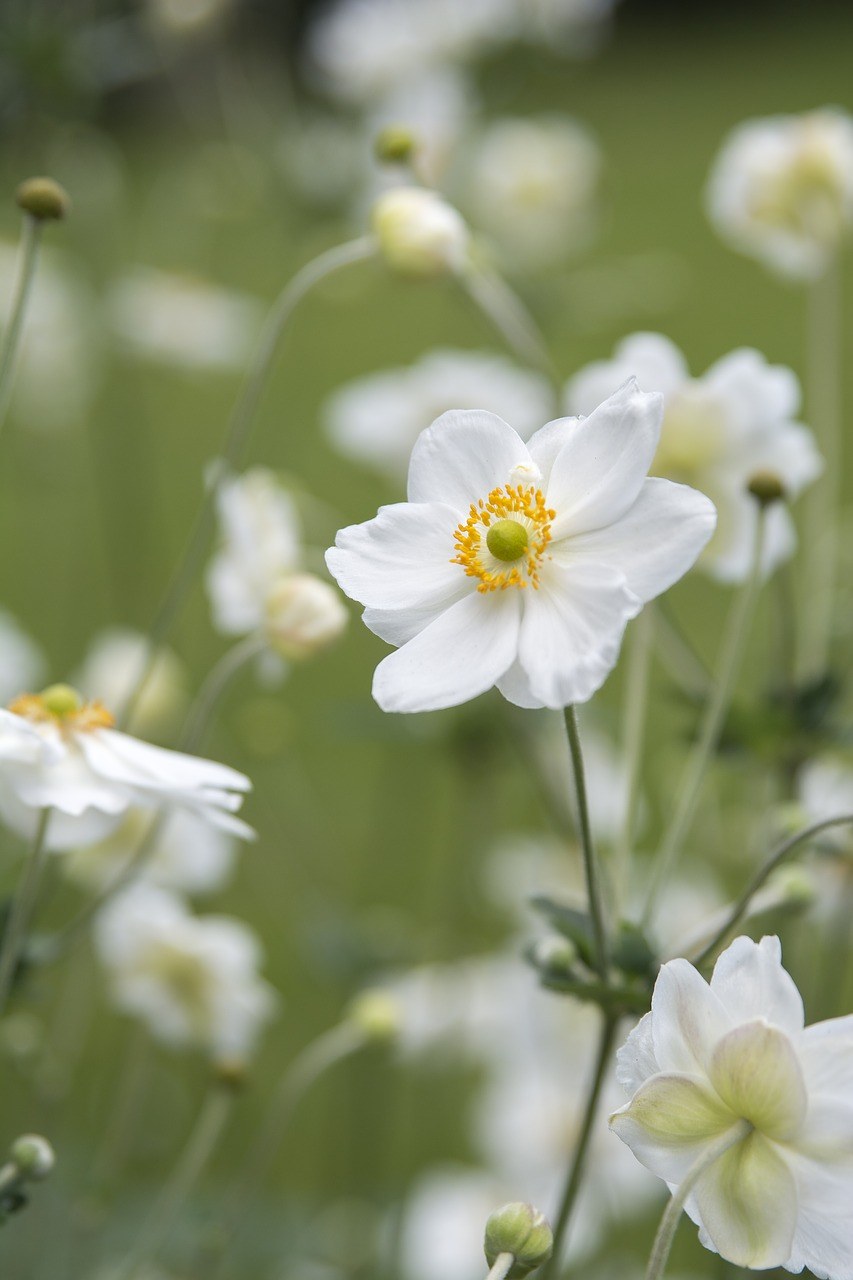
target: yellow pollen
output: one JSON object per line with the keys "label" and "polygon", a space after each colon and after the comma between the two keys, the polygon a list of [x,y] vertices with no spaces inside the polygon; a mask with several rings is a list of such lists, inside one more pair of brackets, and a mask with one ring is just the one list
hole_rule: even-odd
{"label": "yellow pollen", "polygon": [[532,485],[517,484],[494,489],[488,497],[470,505],[468,519],[456,527],[454,535],[455,554],[450,561],[462,566],[467,576],[479,579],[478,590],[483,593],[515,587],[539,586],[541,564],[551,537],[551,523],[557,512],[546,507],[544,495]]}
{"label": "yellow pollen", "polygon": [[22,694],[9,704],[8,710],[35,723],[52,723],[61,728],[84,732],[102,728],[111,728],[115,723],[113,715],[98,701],[86,702],[69,686],[54,684],[40,694]]}

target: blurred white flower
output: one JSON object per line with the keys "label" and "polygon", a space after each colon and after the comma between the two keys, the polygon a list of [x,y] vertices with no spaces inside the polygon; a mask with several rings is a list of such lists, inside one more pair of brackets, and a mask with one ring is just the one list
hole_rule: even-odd
{"label": "blurred white flower", "polygon": [[338,592],[327,582],[312,574],[294,573],[281,578],[271,589],[268,597],[266,632],[270,643],[285,659],[300,660],[313,655],[338,639],[347,626],[349,615]]}
{"label": "blurred white flower", "polygon": [[483,1263],[483,1239],[486,1220],[492,1211],[507,1200],[510,1191],[500,1179],[488,1171],[457,1164],[445,1164],[431,1168],[414,1183],[405,1201],[400,1229],[400,1264],[403,1280],[477,1280],[485,1270]]}
{"label": "blurred white flower", "polygon": [[[163,819],[152,848],[135,874],[139,880],[190,895],[210,893],[220,889],[231,875],[237,845],[233,834],[213,825],[195,813],[187,811],[176,811]],[[116,829],[100,841],[67,851],[61,858],[61,869],[66,877],[86,889],[100,891],[115,881],[132,862],[146,840],[158,817],[149,809],[130,808]]]}
{"label": "blurred white flower", "polygon": [[176,36],[188,36],[204,30],[221,19],[234,4],[234,0],[147,0],[148,19],[165,33]]}
{"label": "blurred white flower", "polygon": [[[807,762],[799,774],[797,786],[799,800],[805,812],[808,824],[853,813],[853,767],[847,760],[832,756],[818,756]],[[820,843],[842,849],[853,850],[853,825],[831,828],[820,835]]]}
{"label": "blurred white flower", "polygon": [[381,252],[388,264],[396,271],[416,277],[426,277],[460,271],[467,260],[470,238],[467,226],[456,209],[434,192],[425,188],[410,186],[396,186],[380,195],[375,202],[371,214],[371,224]]}
{"label": "blurred white flower", "polygon": [[795,1273],[806,1267],[823,1280],[847,1280],[853,1273],[853,1220],[849,1211],[853,1182],[849,1140],[853,1129],[853,1018],[838,1018],[805,1028],[802,999],[793,981],[782,967],[779,939],[765,936],[759,944],[741,936],[719,957],[709,986],[687,960],[673,960],[660,970],[650,1011],[632,1032],[617,1058],[617,1077],[632,1099],[611,1117],[611,1126],[643,1164],[675,1190],[698,1163],[728,1138],[731,1145],[703,1170],[686,1202],[686,1211],[699,1226],[701,1243],[737,1266],[761,1269],[782,1266]]}
{"label": "blurred white flower", "polygon": [[754,257],[781,275],[808,280],[821,274],[853,222],[853,117],[838,108],[829,107],[799,115],[784,115],[747,121],[735,128],[726,141],[711,170],[706,198],[709,215],[719,234],[735,248]]}
{"label": "blurred white flower", "polygon": [[17,620],[8,610],[0,608],[0,652],[2,659],[0,666],[0,703],[5,704],[29,688],[37,687],[43,680],[47,665],[45,656],[34,640],[26,633]]}
{"label": "blurred white flower", "polygon": [[683,486],[645,477],[659,440],[662,397],[642,394],[631,380],[584,420],[558,419],[536,432],[527,446],[508,424],[486,411],[449,412],[421,434],[411,456],[407,502],[383,507],[373,520],[340,531],[326,563],[347,594],[367,605],[363,620],[371,630],[399,648],[383,660],[374,676],[373,695],[383,710],[401,712],[435,710],[465,702],[494,687],[518,706],[559,708],[589,699],[616,663],[625,625],[649,601],[687,572],[714,529],[715,514],[708,498]]}
{"label": "blurred white flower", "polygon": [[564,261],[588,239],[594,228],[601,166],[601,153],[586,128],[567,116],[549,116],[501,119],[489,124],[478,141],[460,157],[465,175],[463,204],[476,228],[490,234],[501,250],[508,266],[526,270],[547,268]]}
{"label": "blurred white flower", "polygon": [[447,410],[483,408],[513,423],[524,439],[552,413],[553,401],[548,382],[542,375],[520,368],[502,356],[474,351],[437,349],[427,353],[410,366],[386,370],[354,380],[335,390],[323,406],[324,423],[332,440],[343,453],[387,472],[395,480],[404,477],[413,446],[420,432]]}
{"label": "blurred white flower", "polygon": [[263,318],[263,307],[256,299],[195,278],[172,274],[150,268],[135,268],[115,281],[107,295],[107,319],[119,342],[130,352],[138,357],[193,370],[242,369],[252,349]]}
{"label": "blurred white flower", "polygon": [[399,126],[409,131],[415,142],[414,162],[418,173],[427,184],[435,185],[443,176],[472,116],[474,96],[470,82],[460,70],[451,66],[440,66],[406,80],[395,86],[372,107],[365,117],[366,132],[371,148],[380,130],[390,126]]}
{"label": "blurred white flower", "polygon": [[[130,628],[114,627],[104,630],[93,639],[81,666],[71,681],[89,699],[97,697],[107,706],[121,709],[131,696],[145,667],[150,646],[147,636]],[[182,662],[171,650],[161,647],[136,705],[130,727],[134,732],[148,736],[157,736],[171,728],[185,707],[187,694],[185,670]]]}
{"label": "blurred white flower", "polygon": [[520,33],[524,38],[540,43],[552,51],[585,56],[597,48],[618,0],[516,0],[520,22]]}
{"label": "blurred white flower", "polygon": [[272,987],[257,974],[263,957],[257,937],[242,921],[222,916],[193,917],[178,896],[151,885],[137,885],[121,893],[101,910],[96,921],[94,935],[99,957],[107,970],[114,1002],[123,1011],[141,1019],[155,1038],[174,1047],[196,1047],[210,1054],[216,1062],[242,1064],[251,1058],[260,1030],[273,1014],[277,998]]}
{"label": "blurred white flower", "polygon": [[[716,578],[730,583],[744,580],[750,570],[758,506],[745,487],[752,475],[761,470],[772,471],[782,482],[788,499],[793,499],[820,474],[822,462],[810,431],[794,420],[801,396],[795,373],[783,366],[769,365],[759,351],[739,348],[714,363],[701,377],[692,378],[683,355],[672,342],[661,334],[637,333],[618,344],[612,359],[591,363],[574,376],[566,385],[565,404],[568,411],[585,414],[629,376],[636,376],[642,388],[663,393],[665,406],[660,442],[652,464],[653,473],[695,486],[712,499],[718,510],[718,527],[698,563]],[[763,571],[769,573],[794,552],[797,534],[786,503],[775,503],[766,513]]]}
{"label": "blurred white flower", "polygon": [[0,710],[0,815],[11,828],[31,839],[44,809],[51,809],[45,847],[59,851],[99,840],[112,833],[132,807],[184,809],[223,829],[245,837],[253,832],[236,814],[250,785],[249,779],[230,767],[185,754],[156,747],[113,729],[111,714],[98,702],[87,703],[68,685],[54,685],[38,695],[21,695],[8,710]]}

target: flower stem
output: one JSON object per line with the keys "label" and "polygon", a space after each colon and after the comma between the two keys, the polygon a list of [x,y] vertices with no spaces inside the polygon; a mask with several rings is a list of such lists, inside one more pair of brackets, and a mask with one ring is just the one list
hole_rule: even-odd
{"label": "flower stem", "polygon": [[6,921],[0,948],[0,1017],[4,1013],[22,948],[28,923],[35,903],[46,851],[46,837],[51,811],[46,807],[40,813],[34,838],[24,864],[19,884],[11,903]]}
{"label": "flower stem", "polygon": [[753,1128],[749,1121],[741,1119],[716,1141],[710,1144],[690,1168],[671,1198],[664,1211],[655,1237],[644,1280],[661,1280],[685,1204],[697,1182],[712,1165],[732,1147],[745,1138]]}
{"label": "flower stem", "polygon": [[198,750],[203,741],[218,703],[232,680],[243,667],[268,647],[265,637],[253,634],[240,641],[225,653],[208,673],[190,710],[179,744],[180,750],[193,753]]}
{"label": "flower stem", "polygon": [[521,300],[498,273],[478,265],[470,265],[459,277],[467,295],[497,331],[517,357],[542,371],[549,379],[557,392],[559,381],[543,338],[534,320]]}
{"label": "flower stem", "polygon": [[569,1168],[565,1188],[553,1229],[553,1249],[552,1254],[542,1273],[542,1280],[552,1280],[558,1267],[567,1230],[583,1177],[585,1162],[618,1024],[618,1019],[603,1014],[597,1054],[581,1126]]}
{"label": "flower stem", "polygon": [[739,669],[760,584],[765,521],[765,509],[759,508],[750,571],[742,588],[733,601],[727,621],[716,679],[705,709],[698,737],[684,771],[674,814],[655,856],[649,879],[649,889],[643,915],[644,924],[648,924],[653,914],[658,895],[671,873],[692,820],[707,769],[718,745]]}
{"label": "flower stem", "polygon": [[601,977],[606,981],[608,962],[608,946],[598,861],[595,853],[590,824],[583,761],[575,707],[571,705],[565,709],[565,720],[576,794],[578,825],[581,843],[590,914],[596,953],[596,967]]}
{"label": "flower stem", "polygon": [[[216,470],[218,474],[241,465],[254,417],[271,372],[283,335],[298,305],[315,286],[339,269],[374,256],[375,243],[372,237],[362,237],[331,248],[305,265],[285,286],[269,313],[250,368],[233,410]],[[216,475],[209,478],[200,509],[184,550],[149,630],[149,649],[146,662],[119,718],[122,727],[130,720],[151,675],[161,646],[168,637],[196,579],[213,529],[216,495]]]}
{"label": "flower stem", "polygon": [[646,607],[636,620],[630,642],[624,703],[624,731],[623,756],[627,772],[623,819],[614,850],[614,872],[617,889],[617,902],[624,903],[629,889],[632,850],[635,832],[652,656],[652,636],[654,619],[650,610]]}
{"label": "flower stem", "polygon": [[505,1280],[514,1265],[515,1257],[512,1253],[505,1252],[499,1254],[496,1258],[494,1263],[488,1273],[486,1280]]}
{"label": "flower stem", "polygon": [[25,212],[22,230],[20,266],[8,322],[0,353],[0,430],[2,430],[10,403],[14,384],[15,364],[23,328],[23,323],[36,271],[43,221]]}

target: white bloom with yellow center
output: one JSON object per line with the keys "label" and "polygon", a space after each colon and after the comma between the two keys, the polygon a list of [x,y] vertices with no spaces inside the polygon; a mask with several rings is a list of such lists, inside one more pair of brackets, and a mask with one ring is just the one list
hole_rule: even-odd
{"label": "white bloom with yellow center", "polygon": [[[793,499],[820,474],[823,464],[810,431],[795,420],[801,394],[795,374],[788,367],[769,365],[758,351],[742,347],[716,361],[700,378],[691,377],[683,354],[666,336],[653,333],[636,333],[618,345],[611,360],[594,362],[577,373],[566,385],[565,404],[570,412],[585,412],[632,374],[643,388],[663,393],[665,408],[659,445],[652,463],[653,473],[697,486],[714,500],[718,514],[718,529],[700,558],[700,566],[722,581],[735,582],[746,579],[752,562],[758,507],[746,487],[754,473],[767,470],[779,477],[788,500]],[[792,555],[796,545],[796,530],[785,503],[776,503],[766,513],[762,568],[767,574]]]}
{"label": "white bloom with yellow center", "polygon": [[218,1063],[243,1064],[251,1057],[258,1034],[275,1009],[275,990],[257,974],[263,956],[256,935],[241,921],[223,916],[193,917],[178,896],[150,885],[137,885],[119,895],[98,914],[94,939],[101,960],[109,972],[113,998],[120,1009],[141,1019],[155,1038],[175,1047],[197,1047],[209,1053]]}
{"label": "white bloom with yellow center", "polygon": [[[110,627],[99,633],[91,642],[82,664],[72,681],[85,697],[98,697],[111,708],[123,708],[131,697],[147,665],[150,643],[147,636],[130,628]],[[130,726],[136,732],[156,737],[171,729],[184,710],[187,696],[186,675],[183,665],[175,653],[166,647],[160,647],[135,707]]]}
{"label": "white bloom with yellow center", "polygon": [[611,1117],[611,1127],[630,1146],[638,1160],[673,1188],[729,1133],[734,1144],[702,1172],[684,1207],[700,1228],[701,1243],[736,1265],[759,1269],[781,1266],[796,1273],[806,1267],[823,1280],[849,1280],[853,1275],[853,1158],[853,1017],[834,1019],[805,1028],[802,1000],[792,979],[782,967],[779,939],[765,936],[759,944],[740,936],[719,958],[709,985],[686,959],[664,964],[656,981],[651,1010],[632,1032],[617,1058],[617,1074],[632,1100]]}
{"label": "white bloom with yellow center", "polygon": [[738,126],[725,142],[711,172],[706,196],[709,215],[718,232],[733,246],[785,276],[808,279],[821,275],[853,222],[853,117],[838,108],[827,108],[799,115],[784,115],[747,121]]}
{"label": "white bloom with yellow center", "polygon": [[409,466],[408,502],[384,507],[372,521],[340,531],[326,560],[345,593],[365,604],[364,623],[379,636],[400,648],[381,662],[374,677],[373,695],[384,710],[413,712],[457,705],[496,686],[507,699],[521,706],[558,708],[590,698],[615,664],[626,622],[687,571],[713,531],[715,516],[711,501],[689,488],[646,476],[659,440],[662,397],[641,393],[632,379],[585,419],[560,419],[546,425],[525,444],[509,425],[494,415],[479,411],[447,413],[418,437]]}
{"label": "white bloom with yellow center", "polygon": [[54,685],[39,695],[22,695],[6,710],[0,710],[0,816],[12,829],[32,838],[42,810],[51,810],[45,844],[54,851],[74,848],[109,835],[133,807],[156,808],[167,807],[190,811],[213,825],[242,836],[251,836],[251,828],[235,815],[251,785],[248,778],[230,767],[149,744],[114,729],[112,715],[98,702],[85,703],[68,685]]}

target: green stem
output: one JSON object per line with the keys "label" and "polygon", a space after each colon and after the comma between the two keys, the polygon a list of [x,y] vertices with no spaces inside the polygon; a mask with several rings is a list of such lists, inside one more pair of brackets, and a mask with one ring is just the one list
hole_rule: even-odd
{"label": "green stem", "polygon": [[[315,286],[339,269],[371,257],[376,252],[373,237],[362,237],[329,249],[304,266],[283,289],[268,316],[248,374],[233,410],[216,471],[219,475],[240,465],[249,436],[254,416],[268,381],[284,332],[298,305]],[[168,637],[197,577],[213,530],[217,489],[216,475],[209,479],[199,512],[182,555],[150,628],[147,661],[119,717],[122,727],[130,720],[152,673],[160,648]]]}
{"label": "green stem", "polygon": [[542,1273],[542,1280],[550,1280],[556,1275],[568,1226],[582,1181],[587,1153],[597,1114],[600,1097],[605,1080],[619,1019],[604,1015],[602,1020],[598,1049],[591,1082],[585,1105],[582,1123],[573,1154],[563,1195],[553,1230],[553,1249],[551,1257]]}
{"label": "green stem", "polygon": [[565,719],[576,794],[578,822],[591,920],[596,950],[596,967],[600,976],[606,981],[608,964],[608,944],[598,862],[595,854],[590,823],[583,761],[575,707],[571,705],[565,709]]}
{"label": "green stem", "polygon": [[623,754],[626,770],[626,793],[623,819],[614,850],[614,870],[618,896],[616,902],[625,903],[629,890],[632,853],[636,824],[643,746],[645,733],[652,652],[653,614],[647,606],[636,620],[630,640],[624,706],[624,731]]}
{"label": "green stem", "polygon": [[733,601],[728,618],[716,680],[706,706],[697,741],[689,758],[682,779],[674,814],[657,851],[649,879],[649,889],[643,915],[644,924],[648,924],[653,914],[658,895],[672,872],[683,842],[689,830],[708,767],[717,748],[733,693],[760,585],[765,522],[765,509],[759,508],[749,575]]}
{"label": "green stem", "polygon": [[46,836],[51,810],[45,807],[40,813],[36,830],[30,850],[26,858],[17,890],[11,902],[0,949],[0,1017],[4,1013],[22,948],[29,920],[36,901],[38,887],[46,853]]}
{"label": "green stem", "polygon": [[20,267],[8,322],[0,353],[0,431],[4,425],[14,386],[15,364],[23,328],[23,323],[35,275],[43,221],[25,213],[22,230]]}
{"label": "green stem", "polygon": [[539,369],[547,376],[555,390],[559,392],[559,380],[547,348],[536,323],[521,300],[499,274],[481,267],[472,265],[460,274],[459,278],[467,295],[497,331],[517,357]]}
{"label": "green stem", "polygon": [[698,1181],[706,1171],[731,1148],[746,1137],[753,1128],[749,1121],[741,1119],[728,1131],[708,1146],[690,1168],[681,1183],[673,1194],[663,1213],[654,1241],[644,1280],[661,1280],[685,1204]]}
{"label": "green stem", "polygon": [[500,1253],[488,1273],[486,1280],[505,1280],[512,1268],[515,1262],[515,1256],[511,1253]]}
{"label": "green stem", "polygon": [[253,634],[240,641],[224,654],[207,675],[189,712],[184,730],[179,741],[179,750],[192,753],[200,748],[209,727],[214,711],[233,678],[251,661],[267,649],[267,638]]}

